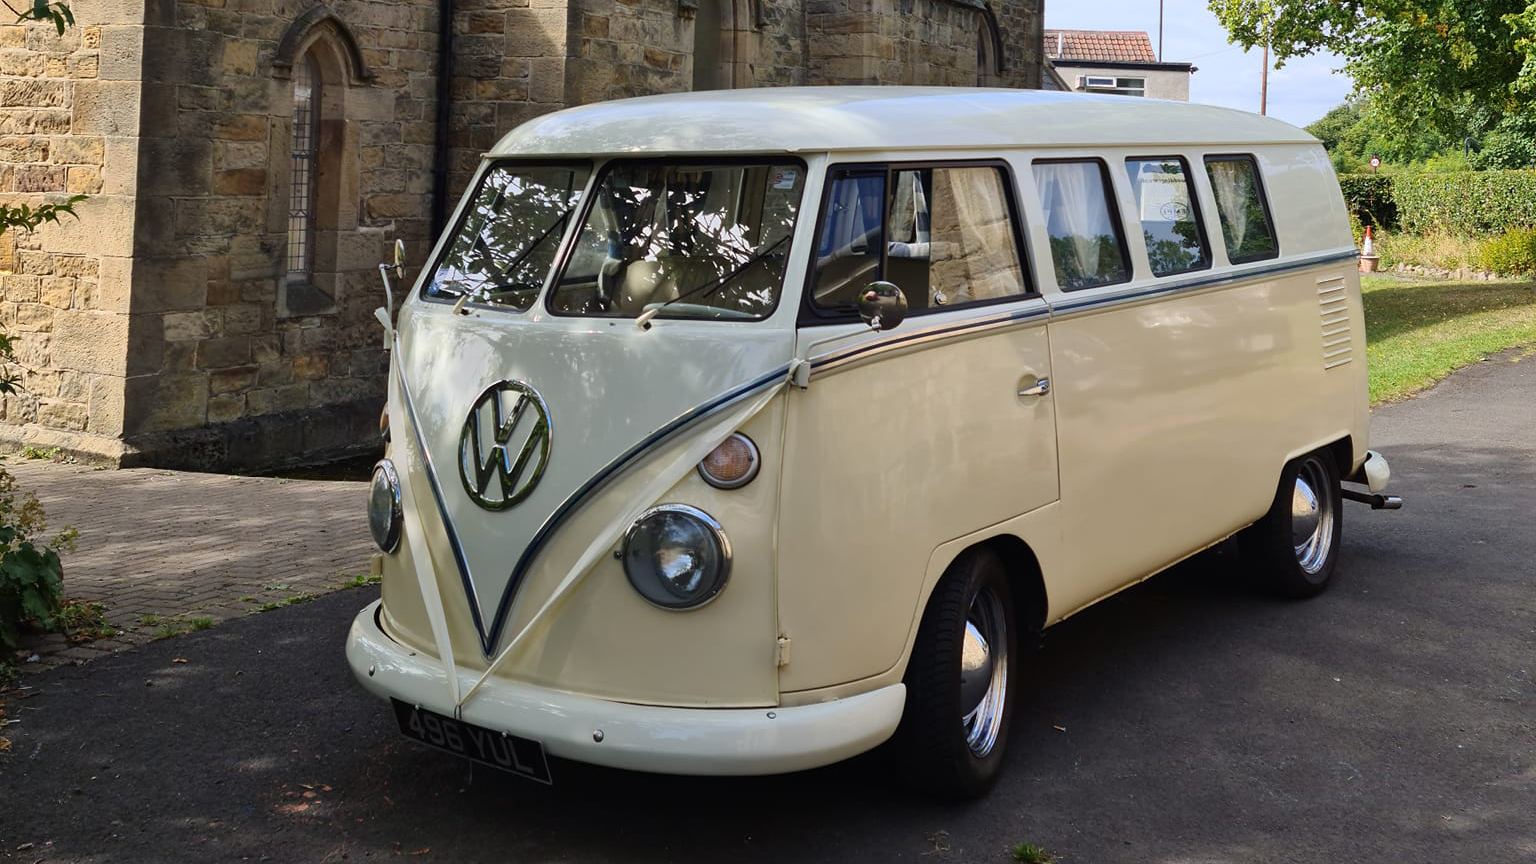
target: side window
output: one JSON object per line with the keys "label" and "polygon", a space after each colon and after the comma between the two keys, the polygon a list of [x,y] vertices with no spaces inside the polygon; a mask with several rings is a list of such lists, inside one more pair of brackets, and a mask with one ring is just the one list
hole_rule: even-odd
{"label": "side window", "polygon": [[1229,260],[1234,264],[1278,257],[1278,246],[1269,216],[1256,163],[1251,155],[1206,157],[1205,162],[1215,197]]}
{"label": "side window", "polygon": [[1025,295],[1029,290],[1022,267],[1004,170],[992,165],[940,166],[834,175],[818,248],[817,270],[812,297],[814,305],[825,308],[851,303],[861,288],[878,278],[890,281],[902,289],[912,312]]}
{"label": "side window", "polygon": [[1176,158],[1127,159],[1126,171],[1137,201],[1138,216],[1142,229],[1152,272],[1159,277],[1208,268],[1211,261],[1197,206],[1191,193],[1184,160]]}
{"label": "side window", "polygon": [[1107,170],[1099,160],[1035,162],[1033,170],[1049,237],[1053,263],[1058,284],[1067,291],[1129,281],[1130,273],[1118,216],[1111,196]]}
{"label": "side window", "polygon": [[858,293],[866,285],[881,278],[881,249],[883,244],[884,172],[837,172],[833,176],[823,213],[817,250],[816,273],[813,283],[812,302],[819,307],[852,306]]}

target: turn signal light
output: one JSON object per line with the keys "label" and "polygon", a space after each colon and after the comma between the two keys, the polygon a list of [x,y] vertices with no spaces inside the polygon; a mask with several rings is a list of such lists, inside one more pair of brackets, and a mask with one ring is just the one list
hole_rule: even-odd
{"label": "turn signal light", "polygon": [[750,482],[757,476],[761,462],[758,449],[753,441],[740,432],[733,434],[713,450],[699,463],[698,470],[701,477],[712,486],[723,489],[737,489]]}

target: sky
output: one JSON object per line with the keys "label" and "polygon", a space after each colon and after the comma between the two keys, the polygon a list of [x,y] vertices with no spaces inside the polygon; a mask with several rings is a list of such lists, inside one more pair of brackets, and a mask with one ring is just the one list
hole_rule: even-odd
{"label": "sky", "polygon": [[[1163,0],[1163,59],[1168,62],[1190,62],[1199,69],[1191,77],[1190,101],[1259,112],[1262,49],[1245,52],[1239,46],[1228,42],[1226,32],[1209,9],[1207,0]],[[1268,114],[1301,127],[1320,119],[1328,110],[1342,103],[1352,88],[1352,81],[1340,71],[1344,61],[1332,54],[1292,59],[1280,71],[1271,70],[1269,78]],[[1159,0],[1045,0],[1045,28],[1054,29],[1147,31],[1156,51],[1158,39]]]}

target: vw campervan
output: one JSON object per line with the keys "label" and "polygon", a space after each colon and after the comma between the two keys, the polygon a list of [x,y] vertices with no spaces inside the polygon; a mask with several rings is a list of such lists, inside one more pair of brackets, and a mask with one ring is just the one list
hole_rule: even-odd
{"label": "vw campervan", "polygon": [[1278,121],[1220,108],[1128,98],[969,89],[813,88],[678,94],[575,108],[526,122],[490,152],[398,315],[382,314],[392,349],[384,458],[373,476],[369,521],[383,557],[382,599],[356,616],[346,651],[359,682],[392,703],[404,734],[462,756],[548,781],[548,755],[645,771],[709,774],[786,773],[843,759],[895,737],[903,765],[928,789],[961,796],[983,792],[1001,764],[1025,649],[1038,631],[1233,534],[1270,588],[1295,597],[1322,591],[1336,567],[1345,496],[1387,507],[1385,461],[1367,449],[1365,342],[1356,260],[1339,189],[1325,152],[1311,136]]}

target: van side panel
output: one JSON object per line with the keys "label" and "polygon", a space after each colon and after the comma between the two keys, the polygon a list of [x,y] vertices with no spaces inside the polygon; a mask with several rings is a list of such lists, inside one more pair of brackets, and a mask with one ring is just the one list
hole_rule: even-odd
{"label": "van side panel", "polygon": [[[824,687],[877,675],[899,663],[925,598],[922,593],[929,557],[938,545],[1039,507],[1057,498],[1055,423],[1051,397],[1019,397],[1020,379],[1050,376],[1045,324],[1034,320],[1002,330],[934,344],[812,377],[808,389],[790,391],[780,518],[779,568],[780,627],[793,643],[793,661],[779,671],[781,691]],[[890,334],[868,334],[873,341],[899,339],[955,316],[912,317]],[[801,341],[823,337],[823,328],[807,328]],[[1014,307],[995,305],[957,320]],[[1017,308],[1040,307],[1042,301],[1029,299]]]}
{"label": "van side panel", "polygon": [[[1336,182],[1319,148],[1246,146],[1185,153],[1212,248],[1211,269],[1164,279],[1152,277],[1134,218],[1125,220],[1136,274],[1130,283],[1053,294],[1051,335],[1057,399],[1066,572],[1045,573],[1055,618],[1194,553],[1259,518],[1270,504],[1285,460],[1350,435],[1363,448],[1365,347],[1358,283]],[[1228,262],[1203,156],[1248,152],[1257,156],[1281,255],[1235,267]],[[1111,170],[1122,213],[1137,212],[1122,172]],[[1036,264],[1043,283],[1053,281],[1049,251],[1037,243]],[[1116,167],[1123,155],[1112,151],[1104,156]]]}

